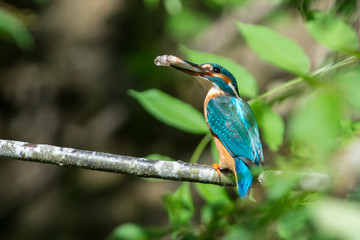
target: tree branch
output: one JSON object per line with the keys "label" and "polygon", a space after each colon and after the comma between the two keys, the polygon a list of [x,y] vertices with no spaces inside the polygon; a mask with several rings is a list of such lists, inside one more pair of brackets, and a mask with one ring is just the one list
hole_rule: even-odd
{"label": "tree branch", "polygon": [[151,160],[143,158],[139,158],[92,151],[88,151],[42,144],[36,144],[18,141],[0,140],[0,156],[3,156],[15,159],[53,164],[64,167],[74,167],[86,169],[110,172],[119,173],[149,178],[156,178],[168,180],[185,181],[207,183],[228,186],[235,186],[232,174],[221,174],[221,181],[212,166],[208,165],[192,164],[180,161],[169,161]]}
{"label": "tree branch", "polygon": [[[64,167],[72,167],[132,175],[140,177],[151,178],[155,178],[167,180],[184,181],[204,183],[225,186],[236,186],[234,180],[234,175],[229,172],[221,172],[220,179],[216,172],[211,165],[203,165],[178,161],[163,161],[132,157],[92,151],[88,151],[42,144],[36,144],[18,141],[4,140],[0,140],[0,157],[7,157],[21,160],[52,164]],[[308,191],[318,191],[326,188],[330,185],[330,180],[328,174],[313,173],[311,174],[304,174],[303,178],[298,184],[299,190]],[[254,185],[262,185],[268,175],[280,175],[281,171],[265,171],[260,174],[258,178],[254,180]]]}

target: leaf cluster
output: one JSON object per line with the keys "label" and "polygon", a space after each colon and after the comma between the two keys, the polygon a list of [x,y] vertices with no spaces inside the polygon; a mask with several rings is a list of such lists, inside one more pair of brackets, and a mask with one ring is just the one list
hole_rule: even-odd
{"label": "leaf cluster", "polygon": [[[343,185],[335,184],[328,189],[320,189],[316,192],[297,192],[294,186],[302,180],[298,172],[319,171],[329,173],[334,180],[341,176],[338,167],[344,159],[339,159],[337,154],[354,142],[359,131],[360,83],[360,66],[356,63],[359,55],[357,34],[349,24],[330,13],[320,12],[307,19],[306,27],[310,35],[320,44],[325,46],[340,57],[318,69],[311,71],[312,63],[303,49],[294,41],[280,34],[268,27],[240,22],[235,24],[247,44],[261,59],[290,74],[293,78],[260,95],[254,76],[242,66],[229,58],[210,53],[195,51],[181,45],[180,50],[187,55],[187,59],[196,63],[215,62],[228,68],[237,78],[240,95],[251,100],[249,101],[258,121],[262,140],[274,159],[274,168],[282,170],[284,174],[267,178],[264,190],[259,197],[253,192],[249,200],[231,199],[225,188],[202,184],[195,184],[192,192],[190,183],[182,183],[175,192],[166,194],[163,198],[163,203],[169,217],[169,225],[162,227],[143,227],[133,224],[126,224],[117,228],[108,239],[156,239],[160,237],[170,236],[174,239],[331,239],[359,239],[360,209],[356,192],[341,200],[334,200],[332,193],[344,192]],[[132,90],[128,93],[134,98],[154,117],[166,124],[192,134],[200,134],[204,137],[195,150],[191,162],[196,162],[211,140],[204,118],[201,113],[190,105],[157,89],[150,89],[142,92]],[[275,107],[285,102],[295,102],[290,112],[289,118],[285,119],[277,112]],[[197,214],[193,199],[194,192],[202,198],[204,203],[200,210],[200,220],[193,219]],[[181,5],[179,1],[168,1],[167,6],[174,14]],[[210,146],[215,160],[218,156],[213,141]],[[172,160],[167,157],[157,154],[150,158]],[[352,166],[346,161],[342,173]],[[360,173],[360,167],[350,172],[354,174]]]}

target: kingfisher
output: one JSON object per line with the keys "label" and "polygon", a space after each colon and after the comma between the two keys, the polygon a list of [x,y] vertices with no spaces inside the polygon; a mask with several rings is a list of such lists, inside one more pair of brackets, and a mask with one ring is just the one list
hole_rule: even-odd
{"label": "kingfisher", "polygon": [[258,166],[264,162],[262,146],[259,135],[257,122],[254,114],[249,104],[240,97],[236,80],[234,76],[225,68],[215,63],[195,64],[172,55],[163,55],[157,57],[154,62],[158,66],[170,66],[185,73],[195,76],[207,92],[204,103],[204,114],[206,122],[214,140],[219,153],[219,164],[213,164],[214,168],[220,176],[220,171],[224,169],[229,169],[234,172],[238,191],[241,198],[247,198],[252,184],[253,178],[250,168]]}

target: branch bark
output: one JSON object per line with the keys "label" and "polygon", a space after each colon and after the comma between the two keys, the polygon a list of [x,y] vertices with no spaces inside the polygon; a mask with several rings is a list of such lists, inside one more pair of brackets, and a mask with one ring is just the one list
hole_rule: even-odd
{"label": "branch bark", "polygon": [[[99,152],[82,150],[55,146],[43,144],[36,144],[18,141],[6,140],[0,139],[0,157],[7,157],[19,160],[53,164],[63,167],[71,167],[125,174],[148,178],[155,178],[167,180],[186,181],[220,185],[223,186],[235,186],[234,175],[229,172],[222,172],[219,178],[213,167],[209,165],[194,164],[181,161],[169,161],[151,160],[143,158],[139,158]],[[305,191],[321,191],[329,186],[330,180],[328,174],[314,173],[304,175],[298,185],[298,189]],[[280,175],[281,171],[264,171],[254,181],[254,185],[261,185],[266,181],[266,177],[270,175]]]}
{"label": "branch bark", "polygon": [[2,156],[25,161],[29,161],[52,164],[64,167],[73,167],[94,170],[125,174],[149,178],[157,178],[166,180],[187,181],[193,182],[208,183],[226,186],[235,186],[233,179],[232,173],[222,173],[220,179],[212,166],[196,164],[192,164],[181,161],[168,161],[152,160],[141,158],[92,151],[88,151],[70,148],[61,147],[43,144],[36,144],[18,141],[4,140],[0,140],[0,156]]}

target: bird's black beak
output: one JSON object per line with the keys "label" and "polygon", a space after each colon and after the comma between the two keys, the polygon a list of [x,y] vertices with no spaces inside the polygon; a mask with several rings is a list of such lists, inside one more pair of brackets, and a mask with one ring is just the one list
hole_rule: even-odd
{"label": "bird's black beak", "polygon": [[191,75],[203,77],[207,76],[212,75],[210,71],[207,69],[202,68],[201,65],[195,64],[184,60],[175,56],[169,55],[163,55],[155,58],[154,63],[158,66],[170,66],[175,68],[176,69]]}

